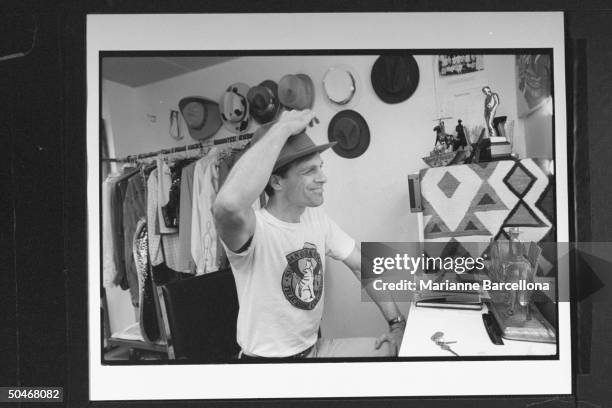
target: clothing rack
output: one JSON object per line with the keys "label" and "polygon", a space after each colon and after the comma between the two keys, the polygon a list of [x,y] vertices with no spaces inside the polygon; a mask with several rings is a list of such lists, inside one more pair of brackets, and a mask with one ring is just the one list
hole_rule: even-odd
{"label": "clothing rack", "polygon": [[163,149],[158,151],[133,155],[129,155],[123,158],[102,158],[101,161],[116,162],[121,163],[128,162],[132,162],[136,160],[153,157],[160,155],[164,155],[178,153],[210,147],[226,144],[228,144],[251,139],[255,133],[248,133],[212,141],[212,143],[198,143],[177,147],[167,149]]}

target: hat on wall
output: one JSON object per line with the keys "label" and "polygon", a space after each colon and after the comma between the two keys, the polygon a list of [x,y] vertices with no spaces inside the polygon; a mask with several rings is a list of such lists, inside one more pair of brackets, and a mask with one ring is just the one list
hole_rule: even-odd
{"label": "hat on wall", "polygon": [[[300,133],[289,137],[281,150],[273,168],[275,170],[295,160],[313,153],[318,153],[322,152],[330,147],[334,146],[337,142],[333,142],[321,145],[316,145],[308,135],[303,131]],[[273,123],[269,123],[262,126],[254,133],[251,144],[254,144],[264,136]]]}
{"label": "hat on wall", "polygon": [[278,93],[281,104],[288,108],[299,110],[308,109],[312,107],[314,102],[314,85],[312,80],[307,74],[298,74],[294,75],[286,75],[281,78],[278,85]]}
{"label": "hat on wall", "polygon": [[211,100],[197,96],[191,96],[183,98],[179,102],[179,108],[187,126],[191,137],[197,140],[204,140],[209,138],[215,134],[221,126],[221,121],[218,104]]}
{"label": "hat on wall", "polygon": [[256,121],[262,124],[268,123],[274,119],[280,110],[280,104],[278,96],[278,85],[274,82],[270,80],[266,80],[257,86],[252,88],[248,91],[247,98],[250,108],[250,114]]}
{"label": "hat on wall", "polygon": [[417,87],[419,82],[419,70],[417,62],[412,55],[385,55],[379,57],[374,64],[371,73],[371,81],[375,92],[380,99],[385,102],[391,104],[399,103],[405,101],[413,94]]}
{"label": "hat on wall", "polygon": [[346,158],[356,158],[363,154],[368,148],[370,141],[370,132],[366,121],[358,112],[351,110],[343,110],[335,115],[330,122],[328,129],[328,138],[330,142],[338,142],[332,149],[340,156]]}
{"label": "hat on wall", "polygon": [[242,133],[247,130],[249,123],[249,106],[247,96],[249,90],[249,86],[243,83],[234,83],[228,87],[222,96],[220,102],[220,111],[222,123],[224,127],[233,133]]}
{"label": "hat on wall", "polygon": [[345,65],[337,65],[329,69],[324,76],[323,81],[323,89],[328,101],[337,107],[345,108],[357,101],[357,93],[360,88],[358,84],[358,76],[354,69]]}

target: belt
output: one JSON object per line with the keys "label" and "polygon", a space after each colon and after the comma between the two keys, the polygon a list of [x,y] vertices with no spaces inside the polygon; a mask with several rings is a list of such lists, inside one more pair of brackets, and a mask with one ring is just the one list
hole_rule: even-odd
{"label": "belt", "polygon": [[293,355],[286,357],[265,357],[249,355],[245,354],[241,349],[238,359],[249,360],[273,360],[286,359],[301,358],[305,358],[311,351],[315,347],[314,343],[313,345],[302,351]]}

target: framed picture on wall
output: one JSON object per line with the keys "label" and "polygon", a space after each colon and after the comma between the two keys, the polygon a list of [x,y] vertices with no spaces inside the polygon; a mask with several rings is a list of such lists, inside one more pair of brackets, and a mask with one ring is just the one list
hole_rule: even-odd
{"label": "framed picture on wall", "polygon": [[526,117],[552,103],[551,98],[552,85],[551,82],[551,57],[547,54],[533,54],[529,55],[516,55],[517,88],[519,112],[519,117]]}
{"label": "framed picture on wall", "polygon": [[438,55],[438,72],[441,77],[460,75],[471,73],[484,70],[484,62],[483,55],[462,54],[458,55],[447,55]]}
{"label": "framed picture on wall", "polygon": [[[363,296],[357,280],[365,266],[351,257],[365,248],[358,243],[423,242],[423,236],[458,243],[467,236],[485,243],[509,221],[539,212],[544,190],[547,208],[556,207],[533,237],[545,234],[553,225],[558,241],[567,241],[569,218],[566,174],[567,149],[564,114],[554,116],[555,129],[546,134],[555,159],[554,177],[546,180],[540,161],[495,164],[475,170],[459,166],[427,172],[428,213],[410,214],[405,178],[424,169],[422,156],[432,149],[434,122],[440,111],[449,112],[449,133],[462,123],[466,130],[482,126],[484,96],[473,85],[487,73],[488,85],[504,95],[499,112],[516,115],[519,108],[535,109],[553,94],[542,75],[554,76],[556,105],[564,99],[563,20],[562,13],[491,13],[476,26],[470,13],[303,15],[287,18],[257,14],[217,15],[91,15],[87,18],[89,294],[90,400],[300,398],[568,394],[572,392],[570,320],[568,299],[559,293],[567,287],[568,275],[562,267],[559,271],[554,342],[492,344],[480,312],[416,311],[413,300],[398,301],[392,315]],[[313,109],[317,119],[306,131],[311,143],[328,147],[337,125],[346,149],[360,154],[340,154],[336,145],[312,157],[325,160],[325,177],[318,176],[316,183],[325,184],[325,200],[309,206],[326,213],[326,237],[342,238],[342,245],[317,252],[323,244],[298,236],[298,249],[277,257],[281,267],[259,269],[271,283],[244,296],[247,287],[263,274],[239,275],[236,270],[209,268],[208,260],[219,260],[222,246],[212,214],[220,180],[231,180],[231,166],[248,159],[251,137],[290,110]],[[337,345],[365,338],[367,350],[378,349],[381,332],[388,354],[374,356],[348,346],[336,346],[335,354],[311,353],[323,338]],[[133,260],[131,282],[106,273],[117,252]],[[185,259],[178,260],[169,254],[181,246],[181,214],[191,214],[189,239],[205,248],[188,245]],[[296,222],[275,218],[269,207],[256,213],[281,229],[294,231]],[[422,33],[443,21],[465,28],[423,39]],[[129,219],[120,245],[107,238],[119,216]],[[113,163],[110,182],[119,183],[135,175],[135,183],[124,190],[102,178],[101,167]],[[176,125],[190,114],[188,138],[176,139]],[[100,150],[100,119],[104,120],[109,149]],[[258,242],[244,251],[246,257],[256,256],[268,242]],[[179,200],[208,193],[201,202],[192,199],[186,211]],[[130,205],[132,198],[146,194],[145,205]],[[180,210],[176,219],[169,213],[178,200]],[[120,195],[129,204],[113,208]],[[399,333],[398,342],[392,344],[388,336]],[[438,81],[444,82],[446,93],[439,93]],[[477,382],[456,381],[466,377],[479,378]],[[351,39],[334,35],[351,31]],[[173,35],[158,28],[171,26]],[[457,90],[468,83],[469,93]],[[354,30],[367,24],[373,30]],[[206,252],[205,262],[195,255]],[[515,75],[514,63],[523,68]],[[323,171],[319,161],[313,171]],[[190,180],[187,166],[193,166]]]}

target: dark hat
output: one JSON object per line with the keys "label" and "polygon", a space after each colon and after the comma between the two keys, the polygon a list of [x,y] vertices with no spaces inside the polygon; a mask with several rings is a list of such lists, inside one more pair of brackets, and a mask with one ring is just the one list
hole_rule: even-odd
{"label": "dark hat", "polygon": [[221,126],[221,121],[218,104],[215,102],[199,96],[192,96],[184,98],[179,101],[179,108],[187,126],[191,137],[197,140],[204,140],[209,138],[215,134]]}
{"label": "dark hat", "polygon": [[252,88],[248,91],[247,98],[249,103],[251,116],[258,122],[262,124],[268,123],[274,119],[280,110],[280,104],[278,96],[278,87],[276,83],[270,80],[266,80],[257,86]]}
{"label": "dark hat", "polygon": [[242,133],[246,131],[248,127],[250,118],[249,111],[249,106],[247,96],[249,90],[249,86],[243,83],[234,83],[227,88],[221,98],[220,104],[220,111],[222,123],[225,128],[234,133]]}
{"label": "dark hat", "polygon": [[286,75],[281,78],[278,85],[278,93],[280,101],[285,107],[298,110],[308,109],[312,107],[314,102],[314,85],[312,80],[307,74],[298,74],[294,75]]}
{"label": "dark hat", "polygon": [[370,141],[370,132],[366,121],[358,112],[351,110],[343,110],[335,115],[330,122],[328,129],[328,138],[330,142],[338,142],[332,149],[340,156],[346,158],[356,158],[363,154],[368,148]]}
{"label": "dark hat", "polygon": [[[298,134],[290,136],[281,150],[273,168],[275,170],[295,160],[313,153],[322,152],[337,143],[334,142],[317,146],[304,131]],[[255,143],[264,136],[273,123],[268,123],[268,124],[261,126],[255,133],[252,138],[251,145]]]}
{"label": "dark hat", "polygon": [[385,102],[391,104],[399,103],[408,99],[414,92],[418,86],[419,78],[419,69],[416,61],[412,55],[385,55],[378,58],[374,64],[371,73],[371,81],[375,92],[380,99]]}

